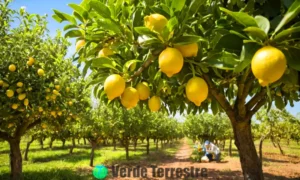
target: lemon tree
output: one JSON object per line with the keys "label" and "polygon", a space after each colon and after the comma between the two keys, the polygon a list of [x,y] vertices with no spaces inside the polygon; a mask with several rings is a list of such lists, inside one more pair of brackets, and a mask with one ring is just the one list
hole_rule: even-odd
{"label": "lemon tree", "polygon": [[[0,1],[0,11],[5,13],[1,13],[0,24],[1,22],[1,33],[0,40],[2,43],[0,50],[0,138],[6,140],[10,146],[11,179],[22,179],[22,160],[20,148],[21,137],[27,132],[33,128],[41,124],[55,122],[63,123],[65,119],[60,117],[66,115],[72,110],[68,104],[74,97],[65,88],[74,81],[78,73],[77,68],[75,68],[69,60],[64,61],[63,59],[67,52],[68,41],[58,33],[56,37],[50,38],[45,32],[47,31],[46,27],[45,18],[38,15],[30,14],[26,13],[23,8],[18,12],[14,12],[7,7],[10,1]],[[12,23],[13,17],[20,19],[13,27],[9,27]]]}
{"label": "lemon tree", "polygon": [[[263,179],[263,174],[260,162],[253,142],[250,123],[253,116],[261,107],[266,106],[270,108],[274,103],[277,108],[283,109],[288,103],[293,107],[293,102],[299,100],[299,78],[300,64],[297,59],[300,53],[298,40],[300,31],[299,24],[300,1],[251,0],[247,1],[239,0],[234,1],[200,0],[152,0],[121,1],[115,0],[84,0],[79,4],[68,4],[74,11],[72,15],[66,14],[57,10],[53,16],[58,22],[67,21],[65,37],[75,38],[82,46],[78,49],[74,59],[85,65],[83,73],[86,73],[88,69],[92,70],[93,83],[95,95],[102,101],[109,103],[122,102],[122,92],[114,88],[107,92],[105,87],[106,81],[111,75],[120,75],[123,79],[122,84],[109,79],[110,87],[123,87],[125,82],[125,88],[135,88],[140,82],[147,82],[150,89],[149,109],[155,111],[167,111],[172,114],[181,113],[201,113],[211,109],[213,113],[224,112],[228,115],[233,128],[235,143],[238,149],[243,173],[245,179]],[[114,52],[111,56],[101,57],[97,56],[102,48],[110,48]],[[147,104],[147,100],[141,100],[136,104]],[[187,83],[191,80],[198,79],[191,83]]]}

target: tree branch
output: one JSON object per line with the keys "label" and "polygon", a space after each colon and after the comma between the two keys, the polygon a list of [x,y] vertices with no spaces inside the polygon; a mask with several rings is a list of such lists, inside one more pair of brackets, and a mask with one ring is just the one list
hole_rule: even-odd
{"label": "tree branch", "polygon": [[251,111],[250,110],[248,115],[250,118],[248,119],[251,119],[252,116],[265,104],[267,100],[266,101],[266,97],[262,97],[262,99],[260,99]]}
{"label": "tree branch", "polygon": [[25,130],[27,131],[31,129],[42,122],[40,118],[39,119],[28,125],[27,129]]}
{"label": "tree branch", "polygon": [[244,96],[244,92],[247,91],[246,87],[248,88],[249,84],[249,83],[246,84],[247,86],[245,86],[246,78],[247,79],[250,72],[250,68],[248,68],[239,80],[238,83],[238,91],[236,100],[235,105],[235,107],[237,107],[239,114],[240,115],[238,116],[245,117],[246,113],[246,109],[245,104],[246,96]]}
{"label": "tree branch", "polygon": [[0,132],[0,139],[6,140],[7,141],[11,138],[12,138],[8,133],[1,131]]}
{"label": "tree branch", "polygon": [[264,87],[260,92],[255,94],[255,95],[246,105],[247,110],[249,111],[263,98],[266,94],[266,90]]}
{"label": "tree branch", "polygon": [[230,104],[225,97],[224,94],[220,93],[215,85],[207,74],[204,73],[202,74],[204,79],[207,83],[209,87],[210,92],[215,98],[219,103],[228,115],[230,117],[234,117],[234,112]]}

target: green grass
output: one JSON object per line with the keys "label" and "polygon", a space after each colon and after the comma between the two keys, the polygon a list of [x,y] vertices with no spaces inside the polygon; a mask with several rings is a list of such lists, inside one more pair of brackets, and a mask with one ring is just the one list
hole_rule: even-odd
{"label": "green grass", "polygon": [[[69,147],[72,143],[67,140],[65,148],[61,148],[61,141],[54,141],[52,150],[48,148],[48,139],[44,143],[45,149],[41,149],[39,143],[36,141],[31,144],[29,154],[29,161],[23,161],[23,171],[24,179],[33,180],[43,180],[47,179],[56,180],[62,179],[64,180],[94,179],[92,175],[92,168],[89,167],[90,149],[90,145],[83,145],[83,141],[78,147],[74,149],[73,154],[69,154]],[[113,164],[136,165],[140,163],[157,164],[163,160],[172,157],[178,149],[179,144],[175,143],[172,145],[164,145],[164,148],[159,147],[159,151],[155,151],[155,145],[151,139],[150,144],[150,156],[146,156],[146,144],[139,142],[136,151],[133,151],[133,146],[130,146],[129,161],[126,160],[125,154],[125,150],[122,146],[117,146],[117,150],[113,151],[113,146],[100,146],[95,152],[94,165],[101,164],[108,166]],[[0,142],[0,179],[2,180],[9,179],[9,145],[5,142]],[[21,141],[22,156],[24,156],[23,150],[26,148],[26,141]]]}

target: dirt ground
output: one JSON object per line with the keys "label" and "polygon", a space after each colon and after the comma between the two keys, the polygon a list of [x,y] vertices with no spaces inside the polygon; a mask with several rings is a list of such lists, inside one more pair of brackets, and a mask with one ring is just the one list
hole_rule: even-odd
{"label": "dirt ground", "polygon": [[[208,163],[204,163],[192,162],[190,159],[193,149],[188,144],[185,138],[182,145],[176,154],[173,158],[167,160],[163,160],[161,164],[158,164],[154,171],[157,173],[153,173],[153,167],[147,167],[147,177],[143,178],[133,178],[133,171],[130,178],[110,178],[113,179],[118,179],[122,180],[129,179],[191,179],[202,179],[225,180],[238,180],[243,179],[239,158],[235,157],[225,157],[220,163],[212,162]],[[263,169],[265,178],[267,180],[283,180],[287,179],[300,180],[300,157],[284,156],[278,154],[264,153],[264,165]],[[182,169],[186,168],[190,169],[182,173],[190,176],[181,176],[181,178],[177,177],[176,175],[180,176],[180,169],[178,174],[176,174],[176,168],[180,168]],[[158,168],[162,168],[161,171],[164,171],[163,177],[159,177]],[[200,168],[199,169],[198,177],[196,177],[196,168]],[[174,169],[172,173],[172,168]],[[192,174],[191,172],[195,172]],[[188,172],[189,174],[185,173]]]}

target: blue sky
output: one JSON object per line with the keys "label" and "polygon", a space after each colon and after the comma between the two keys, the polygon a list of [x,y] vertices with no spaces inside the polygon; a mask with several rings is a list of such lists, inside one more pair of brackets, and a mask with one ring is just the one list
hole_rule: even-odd
{"label": "blue sky", "polygon": [[[27,12],[32,13],[40,14],[41,15],[48,14],[48,19],[47,17],[48,23],[48,28],[50,31],[50,35],[53,36],[55,35],[57,29],[63,29],[64,25],[59,23],[54,20],[53,20],[52,16],[53,12],[52,9],[56,9],[66,13],[72,13],[72,9],[67,5],[70,3],[74,3],[78,4],[82,1],[80,0],[14,0],[11,4],[11,8],[18,10],[20,7],[25,6]],[[287,110],[293,114],[294,115],[296,115],[299,111],[300,113],[300,102],[295,102],[295,106],[293,108],[289,106],[287,106]],[[74,41],[75,40],[69,40],[71,41],[73,45],[69,48],[68,56],[73,54],[75,52]]]}

